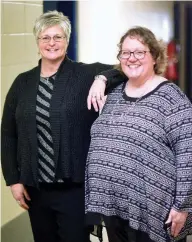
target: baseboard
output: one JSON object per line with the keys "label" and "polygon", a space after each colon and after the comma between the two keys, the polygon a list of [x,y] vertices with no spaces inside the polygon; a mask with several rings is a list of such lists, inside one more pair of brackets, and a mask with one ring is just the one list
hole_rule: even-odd
{"label": "baseboard", "polygon": [[29,213],[25,212],[20,215],[12,220],[1,227],[1,242],[32,242],[34,241],[33,238],[29,220],[28,214]]}

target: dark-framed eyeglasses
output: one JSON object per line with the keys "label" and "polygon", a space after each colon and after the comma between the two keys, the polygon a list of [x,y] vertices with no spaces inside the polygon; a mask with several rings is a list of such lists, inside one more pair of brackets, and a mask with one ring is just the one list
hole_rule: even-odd
{"label": "dark-framed eyeglasses", "polygon": [[129,51],[125,50],[121,50],[118,55],[118,59],[121,60],[127,60],[131,57],[132,53],[134,57],[135,58],[139,60],[144,59],[145,56],[147,52],[151,52],[148,50],[145,51],[143,50]]}
{"label": "dark-framed eyeglasses", "polygon": [[60,42],[67,37],[65,36],[56,35],[52,37],[47,35],[48,36],[44,36],[37,38],[40,40],[44,43],[49,43],[51,40],[52,39],[56,42]]}

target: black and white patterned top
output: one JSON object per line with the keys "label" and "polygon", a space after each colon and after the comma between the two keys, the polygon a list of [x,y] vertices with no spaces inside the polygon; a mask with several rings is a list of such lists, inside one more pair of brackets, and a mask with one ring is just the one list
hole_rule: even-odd
{"label": "black and white patterned top", "polygon": [[[44,78],[46,77],[40,77],[40,80],[37,93],[36,112],[37,135],[38,145],[38,162],[39,178],[39,182],[50,183],[54,182],[55,180],[55,171],[54,154],[53,143],[52,132],[50,122],[50,107],[56,74],[55,74],[50,77]],[[59,178],[58,182],[63,182],[63,180]]]}
{"label": "black and white patterned top", "polygon": [[183,238],[188,234],[192,233],[192,106],[189,100],[175,84],[167,81],[162,83],[151,92],[145,95],[138,101],[134,98],[127,97],[123,90],[123,85],[118,86],[108,97],[105,105],[100,116],[94,123],[91,130],[91,143],[87,159],[86,174],[86,213],[88,217],[98,214],[106,216],[117,216],[125,220],[129,221],[129,225],[136,230],[140,230],[149,234],[150,238],[156,242],[166,242],[168,234],[164,228],[164,223],[172,207],[178,210],[185,210],[190,212],[185,227],[178,238]]}

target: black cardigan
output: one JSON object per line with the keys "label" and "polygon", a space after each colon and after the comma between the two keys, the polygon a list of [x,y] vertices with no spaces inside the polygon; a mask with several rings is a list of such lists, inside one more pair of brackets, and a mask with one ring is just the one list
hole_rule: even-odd
{"label": "black cardigan", "polygon": [[[55,83],[50,108],[50,120],[54,145],[54,159],[56,166],[56,178],[69,178],[74,182],[84,182],[84,171],[86,159],[90,142],[90,129],[92,124],[99,114],[93,110],[88,111],[86,101],[89,89],[94,79],[95,75],[101,72],[112,68],[112,66],[99,63],[89,64],[78,63],[70,60],[66,57],[59,69]],[[36,120],[36,100],[37,90],[40,78],[40,62],[39,65],[33,69],[18,75],[11,87],[6,98],[2,120],[2,155],[1,159],[3,174],[7,185],[19,183],[26,185],[38,187],[38,170],[37,147]],[[108,79],[113,76],[112,81],[115,82],[118,80],[119,71],[104,72]]]}

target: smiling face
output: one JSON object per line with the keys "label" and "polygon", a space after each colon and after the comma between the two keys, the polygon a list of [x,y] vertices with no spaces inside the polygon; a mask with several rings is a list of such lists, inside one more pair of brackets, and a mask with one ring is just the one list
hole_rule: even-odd
{"label": "smiling face", "polygon": [[132,52],[138,51],[139,55],[139,52],[146,51],[146,52],[143,59],[137,59],[133,54],[133,53],[131,55],[128,59],[121,59],[120,62],[122,70],[125,74],[130,80],[137,80],[137,81],[141,80],[141,81],[149,79],[151,76],[155,74],[154,71],[154,67],[155,61],[154,61],[149,49],[148,46],[145,45],[135,37],[136,38],[131,38],[128,36],[124,41],[122,44],[122,51],[128,52]]}
{"label": "smiling face", "polygon": [[[45,30],[40,33],[38,41],[38,45],[39,51],[42,57],[42,61],[61,62],[64,58],[65,57],[68,44],[65,37],[65,34],[62,28],[58,25],[57,25],[45,29]],[[50,41],[46,42],[44,41],[49,38],[50,37],[51,37]],[[54,36],[55,40],[53,38]],[[59,38],[59,42],[58,40]]]}

